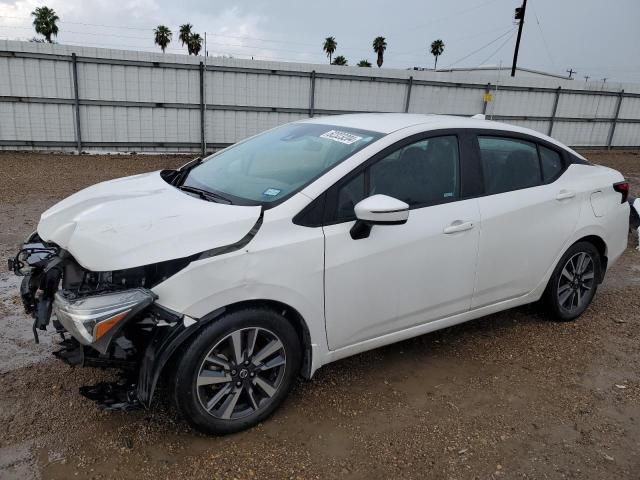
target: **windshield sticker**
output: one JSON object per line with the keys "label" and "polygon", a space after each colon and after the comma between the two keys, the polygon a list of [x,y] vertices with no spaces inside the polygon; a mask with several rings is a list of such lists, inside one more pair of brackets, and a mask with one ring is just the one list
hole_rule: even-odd
{"label": "windshield sticker", "polygon": [[272,196],[270,197],[277,196],[279,193],[280,195],[281,190],[280,189],[270,188],[266,190],[263,193],[264,196]]}
{"label": "windshield sticker", "polygon": [[320,135],[320,138],[324,138],[339,142],[348,145],[350,145],[362,139],[362,137],[358,136],[345,132],[334,130],[332,130]]}

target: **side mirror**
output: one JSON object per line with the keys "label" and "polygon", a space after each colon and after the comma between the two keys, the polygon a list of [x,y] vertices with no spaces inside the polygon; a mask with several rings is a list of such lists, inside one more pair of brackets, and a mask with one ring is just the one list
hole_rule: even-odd
{"label": "side mirror", "polygon": [[373,225],[397,225],[406,223],[409,215],[409,205],[406,203],[392,197],[380,194],[377,194],[364,199],[356,204],[354,208],[357,220],[350,232],[353,239],[360,239],[368,237]]}

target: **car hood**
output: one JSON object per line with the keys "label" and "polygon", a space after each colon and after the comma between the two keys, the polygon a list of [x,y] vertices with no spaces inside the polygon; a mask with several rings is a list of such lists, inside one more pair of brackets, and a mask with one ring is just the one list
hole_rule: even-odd
{"label": "car hood", "polygon": [[166,183],[158,171],[109,181],[92,186],[74,194],[55,205],[42,214],[37,230],[40,237],[45,241],[54,243],[66,250],[85,268],[92,271],[109,271],[135,267],[187,256],[207,250],[232,244],[243,238],[252,228],[260,216],[261,206],[236,206],[211,202],[196,198]]}

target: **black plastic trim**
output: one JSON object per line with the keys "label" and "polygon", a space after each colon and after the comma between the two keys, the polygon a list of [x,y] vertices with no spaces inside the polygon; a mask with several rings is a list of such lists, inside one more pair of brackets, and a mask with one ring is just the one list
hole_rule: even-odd
{"label": "black plastic trim", "polygon": [[[554,183],[563,175],[571,164],[585,164],[590,165],[590,163],[585,161],[574,155],[564,148],[539,137],[519,132],[495,129],[469,129],[468,131],[474,135],[473,147],[476,151],[478,166],[482,174],[483,179],[481,193],[468,198],[480,197],[492,195],[496,195],[529,188],[533,188]],[[532,143],[536,148],[538,155],[538,161],[541,162],[538,146],[543,146],[559,154],[563,165],[561,172],[551,179],[545,182],[542,181],[542,168],[540,164],[540,182],[538,185],[492,194],[486,194],[484,187],[484,174],[482,166],[480,149],[478,139],[480,137],[485,137],[502,138],[522,141]]]}

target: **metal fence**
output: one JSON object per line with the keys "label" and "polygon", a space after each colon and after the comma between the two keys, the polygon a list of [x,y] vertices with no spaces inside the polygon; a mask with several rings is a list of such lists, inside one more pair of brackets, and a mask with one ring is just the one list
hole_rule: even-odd
{"label": "metal fence", "polygon": [[429,72],[211,58],[205,67],[202,57],[6,41],[0,41],[0,149],[160,151],[200,151],[217,149],[279,124],[313,116],[361,112],[443,113],[457,115],[487,114],[490,118],[531,128],[552,136],[572,146],[605,147],[640,147],[640,84],[597,84],[536,76],[494,78],[478,72]]}

